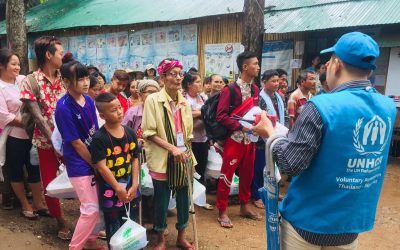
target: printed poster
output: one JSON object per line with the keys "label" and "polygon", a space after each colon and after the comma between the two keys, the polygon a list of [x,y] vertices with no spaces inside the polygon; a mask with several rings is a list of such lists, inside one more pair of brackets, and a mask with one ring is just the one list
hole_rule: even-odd
{"label": "printed poster", "polygon": [[[97,36],[93,35],[86,37],[86,48],[87,52],[86,57],[87,55],[87,60],[96,61],[97,57],[96,50],[96,44]],[[89,62],[88,64],[90,64]]]}
{"label": "printed poster", "polygon": [[104,34],[99,34],[97,35],[96,36],[96,60],[98,60],[99,61],[108,57],[107,52],[106,35]]}
{"label": "printed poster", "polygon": [[[115,69],[131,69],[137,71],[144,71],[146,65],[151,64],[158,65],[160,61],[168,57],[175,58],[182,61],[185,71],[192,67],[198,68],[197,43],[197,25],[191,24],[189,25],[179,25],[142,30],[131,32],[123,32],[81,36],[64,37],[60,38],[65,42],[64,50],[69,51],[73,54],[74,58],[85,64],[91,64],[96,66],[106,76],[106,80],[109,81]],[[34,58],[33,48],[29,47],[29,57]],[[29,44],[33,44],[32,40]]]}
{"label": "printed poster", "polygon": [[204,49],[205,71],[206,76],[214,74],[218,74],[229,79],[234,79],[234,75],[238,75],[239,72],[237,67],[236,60],[237,55],[244,51],[244,47],[239,43],[223,43],[219,44],[206,44]]}
{"label": "printed poster", "polygon": [[197,27],[196,23],[191,25],[183,25],[182,28],[182,53],[185,55],[196,55],[198,54],[197,47]]}
{"label": "printed poster", "polygon": [[87,58],[88,58],[88,54],[86,42],[86,36],[78,36],[76,40],[76,44],[77,48],[76,57],[77,60],[82,62],[86,62]]}
{"label": "printed poster", "polygon": [[283,69],[288,72],[288,85],[291,86],[292,70],[291,65],[291,61],[293,58],[293,41],[266,41],[263,45],[262,62],[261,69],[263,73],[265,70],[276,69]]}

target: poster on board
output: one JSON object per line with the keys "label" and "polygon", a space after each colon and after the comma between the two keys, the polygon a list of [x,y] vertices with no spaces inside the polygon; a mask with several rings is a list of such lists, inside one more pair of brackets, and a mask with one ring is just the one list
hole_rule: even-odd
{"label": "poster on board", "polygon": [[[197,46],[198,36],[196,24],[178,25],[142,30],[131,32],[124,32],[90,35],[63,37],[59,38],[62,42],[65,52],[71,52],[74,58],[85,64],[91,64],[97,67],[106,76],[106,80],[109,81],[115,69],[131,69],[137,71],[143,71],[148,63],[157,66],[161,60],[170,57],[182,60],[185,71],[192,67],[198,68],[198,50]],[[28,59],[34,59],[33,43],[36,37],[29,37],[28,54]]]}
{"label": "poster on board", "polygon": [[291,81],[292,73],[291,62],[293,58],[293,41],[266,41],[263,45],[262,62],[261,69],[263,73],[265,70],[278,69],[283,69],[288,72],[288,85],[291,86]]}
{"label": "poster on board", "polygon": [[[389,62],[387,78],[386,82],[385,95],[390,96],[400,96],[400,70],[399,72],[400,66],[400,47],[394,47],[396,48],[391,48]],[[400,107],[400,102],[396,102],[397,107]]]}
{"label": "poster on board", "polygon": [[231,80],[234,79],[235,75],[238,75],[238,70],[236,62],[236,58],[238,54],[244,51],[244,47],[239,43],[223,43],[219,44],[206,44],[204,50],[205,72],[206,76],[214,74],[218,74]]}

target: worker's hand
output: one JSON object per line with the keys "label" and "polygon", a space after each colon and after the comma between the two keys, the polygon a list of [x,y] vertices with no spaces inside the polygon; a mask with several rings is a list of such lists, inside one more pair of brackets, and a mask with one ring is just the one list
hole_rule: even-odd
{"label": "worker's hand", "polygon": [[275,130],[272,123],[268,118],[265,111],[262,111],[261,115],[261,119],[259,123],[252,128],[253,133],[260,136],[264,138],[268,138],[272,136],[275,132]]}

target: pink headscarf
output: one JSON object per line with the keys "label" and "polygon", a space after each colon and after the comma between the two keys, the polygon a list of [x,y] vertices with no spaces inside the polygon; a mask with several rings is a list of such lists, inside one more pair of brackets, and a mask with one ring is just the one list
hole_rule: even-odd
{"label": "pink headscarf", "polygon": [[157,68],[157,71],[159,75],[165,74],[168,71],[176,67],[180,68],[181,70],[183,69],[183,65],[182,64],[179,60],[174,60],[176,59],[170,60],[164,59]]}

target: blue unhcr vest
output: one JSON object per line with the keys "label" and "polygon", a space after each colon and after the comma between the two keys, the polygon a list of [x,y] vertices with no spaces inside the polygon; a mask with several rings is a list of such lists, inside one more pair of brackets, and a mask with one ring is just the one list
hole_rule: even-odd
{"label": "blue unhcr vest", "polygon": [[310,232],[324,234],[357,233],[371,230],[373,227],[377,204],[383,182],[396,112],[394,101],[378,93],[371,87],[366,88],[350,88],[337,92],[314,97],[309,101],[314,104],[322,119],[323,123],[322,139],[320,147],[308,168],[299,175],[293,178],[286,196],[280,207],[281,216],[295,227]]}

